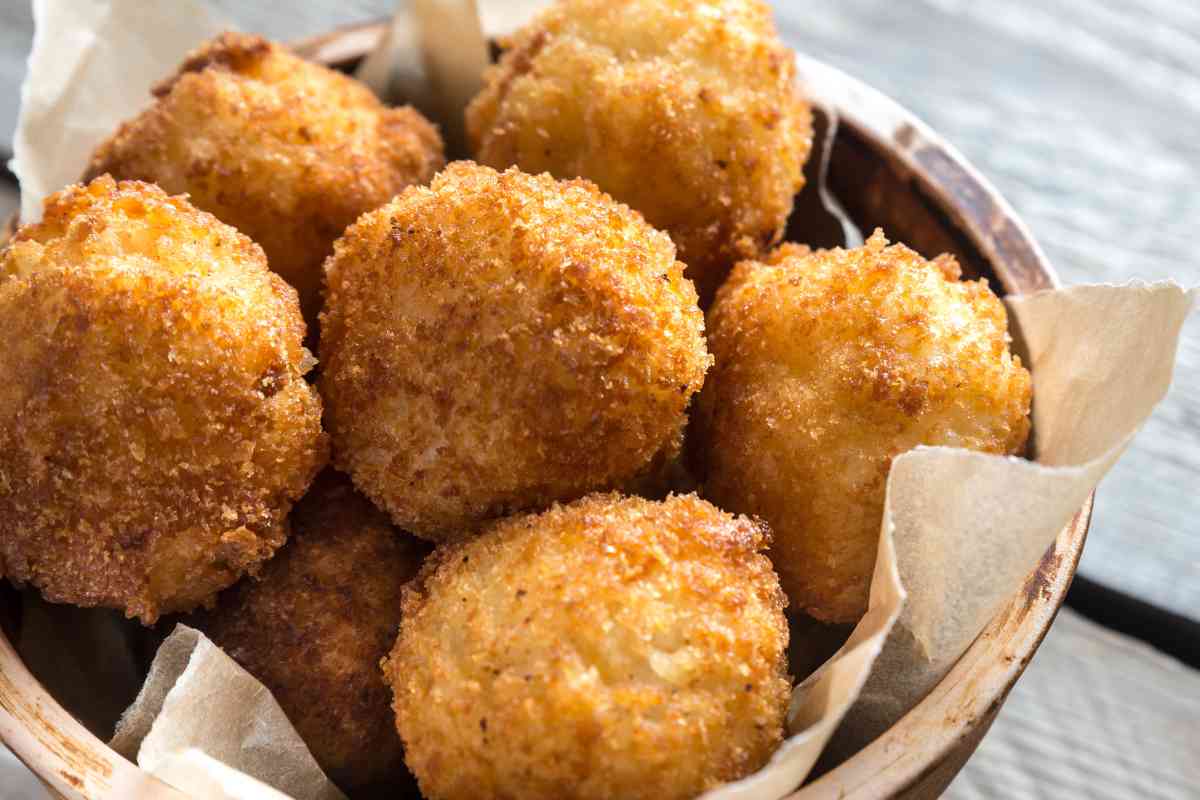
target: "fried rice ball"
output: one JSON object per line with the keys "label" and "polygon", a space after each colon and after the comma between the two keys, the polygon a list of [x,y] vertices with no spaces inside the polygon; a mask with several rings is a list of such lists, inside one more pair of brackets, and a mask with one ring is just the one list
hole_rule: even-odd
{"label": "fried rice ball", "polygon": [[467,109],[468,133],[478,161],[499,168],[515,165],[531,174],[546,171],[560,178],[582,177],[644,214],[649,223],[670,233],[705,304],[735,261],[756,256],[778,241],[804,179],[802,169],[811,149],[812,123],[810,107],[797,91],[793,53],[780,42],[767,5],[759,0],[559,0],[506,42],[503,57],[485,75],[485,87]]}
{"label": "fried rice ball", "polygon": [[394,529],[384,514],[355,492],[347,479],[327,470],[291,514],[291,538],[255,579],[248,579],[222,594],[215,611],[200,616],[196,624],[219,646],[270,690],[325,773],[347,791],[372,786],[385,786],[407,778],[400,739],[396,734],[388,689],[378,665],[394,644],[400,620],[402,586],[416,574],[429,547],[415,538]]}
{"label": "fried rice ball", "polygon": [[424,796],[437,800],[465,798],[690,798],[722,782],[739,778],[762,766],[780,742],[790,691],[785,659],[788,640],[783,593],[766,555],[767,533],[759,523],[727,514],[694,495],[675,495],[661,502],[601,493],[539,514],[513,517],[493,524],[477,538],[440,547],[405,591],[400,635],[383,671],[393,690],[397,726]]}
{"label": "fried rice ball", "polygon": [[694,434],[689,444],[707,497],[724,508],[762,517],[775,534],[771,556],[792,605],[825,622],[853,622],[865,612],[880,532],[886,481],[893,457],[920,445],[952,446],[1002,455],[1021,452],[1030,429],[1031,376],[1010,351],[1005,308],[984,281],[961,282],[959,265],[946,254],[928,262],[905,245],[890,245],[878,230],[862,248],[809,252],[805,247],[784,246],[764,263],[746,262],[737,265],[708,313],[709,342],[717,362],[698,403]]}
{"label": "fried rice ball", "polygon": [[657,469],[679,451],[689,398],[699,390],[710,361],[703,338],[703,317],[670,239],[585,181],[568,182],[458,162],[439,175],[429,188],[411,188],[389,205],[363,216],[337,244],[327,267],[328,300],[322,316],[321,383],[337,465],[402,528],[437,542],[462,536],[482,520],[620,485]]}
{"label": "fried rice ball", "polygon": [[0,573],[19,584],[32,583],[49,601],[118,608],[150,625],[162,613],[189,610],[206,602],[273,554],[286,538],[285,517],[327,458],[319,397],[302,376],[313,361],[301,344],[304,328],[294,289],[268,270],[261,248],[237,231],[152,185],[114,181],[106,176],[50,196],[42,223],[24,226],[0,256],[0,326],[6,341],[0,352]]}
{"label": "fried rice ball", "polygon": [[154,104],[125,124],[95,151],[87,174],[153,181],[170,193],[187,193],[194,204],[247,234],[265,250],[271,267],[298,290],[305,319],[312,325],[320,308],[321,267],[335,240],[361,213],[379,207],[409,185],[428,182],[444,164],[441,139],[433,126],[413,108],[385,108],[366,87],[347,76],[295,56],[282,47],[256,36],[227,32],[189,54],[176,74],[153,88]]}

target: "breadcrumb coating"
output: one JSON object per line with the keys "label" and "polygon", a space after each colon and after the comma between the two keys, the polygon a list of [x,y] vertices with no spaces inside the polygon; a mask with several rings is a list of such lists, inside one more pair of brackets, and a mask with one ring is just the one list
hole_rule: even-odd
{"label": "breadcrumb coating", "polygon": [[411,184],[428,182],[444,164],[441,139],[433,126],[411,107],[387,108],[362,84],[329,68],[300,59],[281,46],[256,36],[227,32],[190,53],[176,74],[154,87],[155,102],[96,149],[87,173],[154,182],[170,193],[187,193],[194,204],[247,234],[265,250],[271,267],[298,290],[305,319],[312,325],[320,308],[321,268],[336,238],[362,213],[378,207]]}
{"label": "breadcrumb coating", "polygon": [[602,493],[538,514],[508,518],[491,526],[477,538],[440,547],[405,591],[400,635],[383,671],[394,692],[397,725],[424,796],[438,800],[466,798],[690,798],[718,784],[744,776],[762,766],[780,742],[791,688],[784,659],[788,640],[783,593],[764,551],[768,533],[757,523],[725,513],[693,495],[673,496],[662,502]]}
{"label": "breadcrumb coating", "polygon": [[559,178],[583,177],[642,213],[650,224],[671,234],[705,305],[734,262],[757,256],[778,241],[804,179],[802,170],[811,148],[812,112],[797,90],[793,54],[778,38],[768,5],[758,0],[559,0],[506,42],[501,60],[485,74],[485,88],[467,108],[467,127],[478,161],[499,168],[515,165],[530,173],[549,172]]}
{"label": "breadcrumb coating", "polygon": [[434,541],[461,537],[482,520],[624,484],[658,468],[679,451],[689,398],[700,389],[710,359],[703,340],[703,316],[669,238],[583,180],[566,182],[459,162],[438,175],[430,188],[411,188],[390,204],[364,216],[338,241],[327,265],[328,301],[322,316],[321,383],[337,465],[402,528]]}
{"label": "breadcrumb coating", "polygon": [[864,614],[878,542],[887,475],[894,457],[919,445],[942,445],[1000,454],[1021,453],[1029,431],[1031,376],[1010,351],[1005,308],[984,281],[963,282],[955,259],[944,255],[929,262],[903,245],[890,245],[878,230],[862,249],[809,252],[804,246],[787,245],[763,263],[742,262],[734,270],[708,313],[709,343],[717,362],[698,403],[694,435],[689,443],[707,497],[724,508],[762,517],[776,534],[771,556],[792,604],[827,622],[851,622]]}
{"label": "breadcrumb coating", "polygon": [[6,341],[0,352],[0,572],[18,584],[34,584],[49,601],[118,608],[150,625],[162,613],[194,609],[267,559],[286,539],[285,516],[328,456],[319,398],[302,377],[313,361],[301,344],[304,328],[294,289],[268,270],[261,248],[237,231],[154,186],[104,177],[50,196],[42,223],[22,227],[0,256],[0,326]]}
{"label": "breadcrumb coating", "polygon": [[347,479],[327,470],[292,512],[290,539],[256,579],[246,579],[220,596],[216,610],[201,616],[196,623],[219,646],[270,690],[326,774],[346,790],[389,785],[407,778],[400,739],[396,734],[388,689],[378,666],[394,644],[400,620],[402,586],[417,573],[429,546],[393,528],[384,514],[355,492]]}

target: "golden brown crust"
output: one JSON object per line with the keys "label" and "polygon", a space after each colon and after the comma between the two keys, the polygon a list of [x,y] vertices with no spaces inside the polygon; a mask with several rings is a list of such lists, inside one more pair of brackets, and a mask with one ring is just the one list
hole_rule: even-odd
{"label": "golden brown crust", "polygon": [[993,453],[1020,453],[1028,436],[1031,381],[1019,358],[1010,354],[1005,309],[984,281],[960,283],[958,266],[949,255],[928,262],[903,245],[890,246],[879,230],[862,249],[811,252],[794,246],[759,263],[738,264],[708,313],[709,343],[717,362],[698,403],[694,432],[689,442],[707,497],[727,509],[762,516],[776,534],[771,555],[792,604],[827,622],[850,622],[864,613],[879,535],[886,478],[893,457],[918,445],[946,445]]}
{"label": "golden brown crust", "polygon": [[566,798],[688,798],[761,767],[779,743],[790,690],[785,660],[788,635],[779,583],[765,555],[766,533],[756,522],[730,516],[691,494],[657,502],[600,494],[535,515],[514,517],[493,524],[479,538],[441,547],[405,591],[401,633],[383,671],[395,694],[394,706],[409,765],[427,797],[443,800],[483,797]]}
{"label": "golden brown crust", "polygon": [[289,541],[263,569],[259,579],[246,579],[220,596],[216,610],[200,616],[195,622],[216,643],[271,691],[324,771],[346,790],[391,783],[405,776],[401,744],[395,729],[388,690],[378,666],[395,641],[401,614],[401,586],[417,573],[428,546],[390,526],[386,516],[355,492],[347,479],[327,470],[289,517],[293,529]]}
{"label": "golden brown crust", "polygon": [[0,351],[0,560],[9,579],[37,586],[50,601],[120,608],[150,624],[160,613],[195,608],[266,560],[286,538],[285,516],[327,457],[319,397],[302,377],[312,360],[301,344],[304,328],[293,289],[268,270],[260,247],[233,229],[152,185],[101,178],[86,186],[72,186],[48,198],[43,222],[23,227],[0,255],[0,325],[7,343]]}
{"label": "golden brown crust", "polygon": [[156,102],[97,148],[86,175],[110,173],[119,179],[139,179],[157,183],[168,192],[189,194],[193,204],[241,230],[265,249],[271,268],[298,289],[306,321],[313,324],[320,307],[321,266],[335,239],[362,213],[380,206],[409,185],[427,182],[444,163],[441,140],[435,128],[412,108],[385,108],[366,87],[333,70],[300,59],[281,47],[256,36],[226,33],[191,53],[175,75],[155,87]]}
{"label": "golden brown crust", "polygon": [[322,316],[321,385],[338,466],[402,528],[438,541],[463,535],[480,520],[618,485],[656,468],[679,450],[688,401],[700,387],[710,360],[703,341],[703,318],[669,238],[647,226],[639,216],[582,181],[564,183],[511,170],[503,174],[462,161],[442,172],[429,188],[411,188],[392,203],[361,218],[338,243],[327,265],[328,303]]}
{"label": "golden brown crust", "polygon": [[467,108],[467,126],[478,161],[500,168],[515,165],[531,173],[549,172],[560,178],[584,177],[645,215],[648,222],[671,234],[705,304],[735,261],[756,257],[778,240],[804,178],[802,170],[811,148],[811,110],[797,93],[793,53],[779,41],[768,6],[757,0],[565,0],[553,5],[511,38],[498,65],[485,74],[486,86]]}

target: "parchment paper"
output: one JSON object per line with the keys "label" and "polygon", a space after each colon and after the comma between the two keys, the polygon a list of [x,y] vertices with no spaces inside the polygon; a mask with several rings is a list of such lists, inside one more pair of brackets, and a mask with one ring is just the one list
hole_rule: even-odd
{"label": "parchment paper", "polygon": [[149,85],[173,72],[187,52],[205,40],[230,27],[199,0],[144,1],[140,0],[32,0],[35,29],[14,140],[14,156],[9,166],[21,183],[21,218],[25,223],[41,220],[43,198],[79,179],[95,146],[114,131],[118,123],[133,116],[150,102]]}
{"label": "parchment paper", "polygon": [[706,793],[705,800],[775,800],[795,790],[804,780],[868,678],[871,668],[905,603],[905,592],[896,569],[893,528],[886,522],[882,529],[869,596],[868,611],[856,626],[847,641],[829,661],[794,689],[787,719],[789,736],[765,767],[751,776]]}
{"label": "parchment paper", "polygon": [[[199,631],[180,624],[161,645],[138,697],[118,722],[112,748],[164,780],[199,797],[209,797],[219,786],[229,797],[274,800],[289,795],[300,800],[345,800],[344,795],[326,778],[271,693]],[[246,782],[246,774],[259,780]]]}
{"label": "parchment paper", "polygon": [[482,27],[476,0],[407,0],[401,2],[391,24],[377,48],[364,60],[356,75],[384,99],[394,103],[409,103],[423,110],[438,126],[451,158],[467,157],[468,149],[463,109],[482,87],[482,75],[489,62],[488,42]]}
{"label": "parchment paper", "polygon": [[[1079,287],[1010,300],[1014,325],[1020,327],[1034,376],[1037,463],[939,448],[922,448],[897,458],[891,471],[869,611],[837,654],[795,690],[788,720],[791,736],[763,771],[710,793],[709,797],[775,800],[799,785],[836,729],[836,747],[849,752],[874,737],[927,692],[1014,592],[1167,390],[1180,327],[1195,297],[1172,284]],[[160,12],[135,0],[34,0],[38,32],[25,88],[13,170],[22,178],[24,219],[34,219],[44,196],[77,178],[92,147],[148,100],[148,86],[171,72],[188,49],[218,29],[198,0],[175,4]],[[290,724],[280,724],[266,690],[229,662],[212,645],[184,629],[166,643],[137,703],[128,713],[115,744],[139,760],[204,793],[219,787],[233,797],[275,797],[274,791],[245,782],[210,762],[214,756],[231,766],[257,771],[272,762],[277,774],[254,773],[301,797],[333,797],[306,751],[299,753]],[[495,27],[496,3],[482,2],[485,32]]]}
{"label": "parchment paper", "polygon": [[1169,388],[1180,330],[1195,301],[1197,290],[1186,292],[1172,283],[1150,285],[1082,286],[1008,298],[1011,321],[1023,334],[1034,384],[1033,414],[1036,461],[999,457],[948,448],[919,448],[895,459],[889,477],[884,526],[894,525],[898,569],[909,596],[903,611],[835,745],[840,756],[852,753],[884,731],[936,684],[1013,593],[1120,455]]}

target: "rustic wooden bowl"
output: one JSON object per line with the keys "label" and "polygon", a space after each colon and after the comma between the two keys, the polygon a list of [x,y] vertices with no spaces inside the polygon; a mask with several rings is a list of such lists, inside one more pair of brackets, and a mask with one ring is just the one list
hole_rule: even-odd
{"label": "rustic wooden bowl", "polygon": [[[1058,285],[1054,272],[1013,210],[958,152],[900,106],[849,76],[801,56],[800,70],[840,117],[829,165],[829,186],[858,225],[867,230],[880,225],[893,240],[903,241],[924,254],[954,252],[969,275],[984,276],[1002,293],[1023,293]],[[858,798],[930,798],[938,796],[973,753],[1048,630],[1071,582],[1086,536],[1092,508],[1090,497],[1026,581],[949,673],[923,701],[873,743],[792,795],[795,800]],[[75,800],[185,798],[184,794],[153,778],[111,750],[65,711],[30,673],[0,629],[0,738],[55,794]],[[383,31],[382,22],[348,27],[294,45],[305,57],[347,69],[368,53]],[[788,234],[813,244],[839,244],[837,230],[810,223],[817,193],[810,189],[800,195]],[[0,619],[12,616],[15,599],[0,592]],[[818,123],[822,130],[829,120],[821,113]]]}

